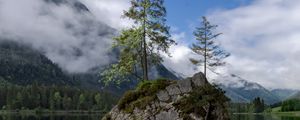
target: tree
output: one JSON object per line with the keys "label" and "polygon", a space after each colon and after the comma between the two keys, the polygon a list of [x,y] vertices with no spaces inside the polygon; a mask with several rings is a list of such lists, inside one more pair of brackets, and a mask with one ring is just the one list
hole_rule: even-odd
{"label": "tree", "polygon": [[63,105],[64,110],[69,110],[71,108],[71,104],[72,100],[71,98],[66,95],[68,94],[65,94],[62,101],[63,101],[62,105]]}
{"label": "tree", "polygon": [[253,109],[254,107],[253,112],[255,113],[259,113],[263,112],[265,108],[264,109],[265,104],[264,106],[264,100],[259,97],[258,97],[254,99],[252,103],[253,105]]}
{"label": "tree", "polygon": [[55,108],[59,110],[60,108],[61,110],[61,102],[62,98],[60,94],[60,92],[55,92],[54,95]]}
{"label": "tree", "polygon": [[80,94],[79,98],[78,109],[81,110],[79,109],[84,109],[83,106],[84,108],[84,104],[86,100],[86,99],[84,94]]}
{"label": "tree", "polygon": [[[115,41],[113,47],[117,47],[120,51],[119,59],[118,63],[111,66],[111,69],[107,70],[103,73],[106,78],[106,82],[116,81],[121,82],[117,80],[125,77],[123,76],[133,75],[139,79],[148,80],[148,73],[149,65],[154,65],[159,63],[163,60],[160,55],[160,52],[168,53],[168,48],[173,44],[175,44],[175,41],[170,39],[169,27],[165,25],[165,21],[166,11],[165,7],[163,6],[164,0],[131,0],[131,6],[128,11],[124,11],[124,17],[128,18],[134,21],[134,24],[131,28],[123,30],[119,36],[114,39]],[[141,77],[139,72],[137,72],[141,67],[143,77]]]}
{"label": "tree", "polygon": [[18,92],[16,97],[16,101],[15,99],[16,103],[15,104],[17,109],[18,107],[19,109],[22,108],[23,104],[22,105],[23,100],[23,96],[22,96],[21,92]]}
{"label": "tree", "polygon": [[6,101],[7,106],[6,104],[7,110],[12,110],[14,106],[13,103],[14,100],[13,95],[14,97],[13,93],[14,87],[13,89],[10,85],[7,90]]}
{"label": "tree", "polygon": [[41,89],[40,93],[41,91],[41,100],[40,98],[41,102],[40,101],[42,108],[45,108],[49,106],[48,104],[49,104],[47,93],[47,91],[45,90],[47,90],[45,86],[42,86]]}
{"label": "tree", "polygon": [[214,116],[211,116],[212,112],[215,108],[216,106],[220,106],[224,107],[224,104],[228,102],[230,99],[225,96],[225,92],[221,89],[217,87],[219,86],[213,85],[215,86],[207,85],[206,85],[201,88],[200,88],[199,92],[202,97],[199,102],[200,104],[208,106],[207,107],[205,111],[206,111],[205,120],[208,120],[212,118]]}
{"label": "tree", "polygon": [[55,104],[54,95],[54,91],[52,90],[50,91],[49,102],[49,106],[50,110],[55,110]]}
{"label": "tree", "polygon": [[196,113],[194,114],[200,117],[200,116],[204,118],[204,120],[215,120],[217,115],[213,112],[216,110],[220,110],[219,113],[223,114],[224,117],[228,115],[228,111],[226,110],[229,99],[225,96],[225,92],[221,89],[219,88],[215,85],[206,84],[204,85],[196,88],[187,96],[185,96],[181,99],[173,104],[174,105],[182,111],[187,114]]}
{"label": "tree", "polygon": [[191,58],[190,60],[193,64],[198,65],[203,65],[204,67],[204,73],[206,77],[206,74],[207,68],[212,69],[218,66],[221,66],[225,64],[222,60],[227,57],[231,55],[230,54],[226,52],[217,45],[215,41],[215,37],[216,39],[222,33],[215,33],[214,31],[217,27],[217,25],[211,25],[209,21],[205,18],[207,17],[202,17],[202,22],[200,27],[197,27],[195,33],[194,31],[195,38],[196,36],[197,43],[192,44],[192,46],[191,48],[193,52],[204,57],[204,61],[203,59],[197,59]]}
{"label": "tree", "polygon": [[100,93],[97,93],[94,97],[94,99],[96,103],[96,109],[97,109],[101,108],[102,104],[101,97]]}

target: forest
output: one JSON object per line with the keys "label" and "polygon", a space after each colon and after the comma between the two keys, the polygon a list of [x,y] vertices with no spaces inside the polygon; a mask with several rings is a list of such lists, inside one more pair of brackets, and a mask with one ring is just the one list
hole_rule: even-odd
{"label": "forest", "polygon": [[265,104],[263,99],[259,97],[255,98],[252,102],[248,103],[230,103],[230,108],[229,108],[232,113],[261,113],[268,109],[269,107],[269,106]]}
{"label": "forest", "polygon": [[105,112],[109,110],[117,101],[117,97],[107,92],[102,92],[89,90],[85,90],[79,89],[75,87],[63,86],[45,86],[39,85],[35,83],[31,85],[23,86],[13,85],[8,83],[4,81],[1,81],[0,90],[0,105],[2,108],[2,110],[35,110],[40,111],[44,110],[51,111],[57,110],[74,111],[98,111]]}

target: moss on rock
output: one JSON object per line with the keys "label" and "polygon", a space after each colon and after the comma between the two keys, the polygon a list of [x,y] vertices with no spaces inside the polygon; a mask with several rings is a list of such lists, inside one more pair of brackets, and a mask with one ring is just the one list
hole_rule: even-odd
{"label": "moss on rock", "polygon": [[156,95],[157,92],[164,89],[171,84],[175,82],[175,81],[168,80],[164,79],[159,79],[155,80],[147,81],[142,81],[137,87],[135,90],[133,90],[126,92],[122,98],[120,100],[118,104],[118,108],[123,111],[128,113],[132,113],[134,109],[134,108],[145,109],[147,105],[148,105],[157,98]]}

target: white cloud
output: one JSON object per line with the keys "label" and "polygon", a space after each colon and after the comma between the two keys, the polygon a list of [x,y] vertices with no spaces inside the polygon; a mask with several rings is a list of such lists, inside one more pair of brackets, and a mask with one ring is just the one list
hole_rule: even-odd
{"label": "white cloud", "polygon": [[[299,25],[300,17],[300,0],[257,0],[246,6],[243,6],[229,10],[217,10],[207,15],[209,19],[213,24],[219,25],[218,30],[223,33],[218,39],[219,41],[225,49],[233,55],[226,60],[229,64],[224,68],[218,69],[219,72],[224,73],[231,73],[239,75],[248,80],[259,83],[269,88],[293,88],[295,89],[300,88],[299,79],[300,64],[298,63],[300,59],[300,23]],[[188,60],[191,57],[195,57],[191,52],[185,43],[181,43],[177,46],[170,47],[173,58],[165,58],[166,60],[164,64],[168,67],[179,73],[189,76],[197,71],[201,70],[201,66],[196,70],[192,69],[193,67]],[[186,39],[183,33],[176,32],[178,33],[173,35],[176,40],[182,40]]]}
{"label": "white cloud", "polygon": [[[77,1],[67,0],[68,4],[60,4],[48,3],[43,0],[0,0],[0,37],[32,45],[36,49],[43,51],[47,57],[69,72],[85,72],[94,67],[108,64],[111,60],[110,56],[106,53],[110,50],[112,34],[116,31],[104,24],[109,24],[114,27],[119,25],[112,19],[120,20],[118,19],[121,17],[113,16],[108,12],[97,13],[96,17],[92,15],[93,13],[77,11],[73,4]],[[125,8],[120,5],[121,9]],[[90,5],[93,4],[91,0]],[[108,9],[106,7],[102,9]]]}
{"label": "white cloud", "polygon": [[112,26],[113,27],[119,29],[130,26],[131,21],[128,19],[122,19],[123,11],[128,9],[130,6],[130,0],[79,0],[83,3],[88,6],[88,7],[97,18],[99,20],[100,20],[105,23]]}
{"label": "white cloud", "polygon": [[232,73],[236,73],[250,80],[254,81],[271,88],[299,88],[300,86],[298,76],[300,69],[300,65],[298,64],[300,53],[300,23],[299,25],[300,17],[300,7],[299,9],[300,1],[296,0],[255,0],[252,4],[234,9],[222,11],[218,11],[209,16],[209,19],[214,23],[219,25],[219,30],[224,34],[219,38],[226,50],[232,53],[232,56],[227,60],[231,65],[228,70]]}
{"label": "white cloud", "polygon": [[177,32],[180,30],[176,29],[174,30],[172,30],[172,39],[176,41],[178,45],[174,45],[170,47],[169,51],[171,56],[166,55],[168,54],[163,54],[164,60],[163,64],[169,69],[172,70],[182,77],[189,77],[193,75],[195,73],[200,70],[202,70],[202,67],[200,66],[196,66],[191,63],[189,59],[192,58],[197,58],[202,57],[193,53],[191,49],[187,46],[189,45],[183,42],[187,39],[186,36],[185,32]]}

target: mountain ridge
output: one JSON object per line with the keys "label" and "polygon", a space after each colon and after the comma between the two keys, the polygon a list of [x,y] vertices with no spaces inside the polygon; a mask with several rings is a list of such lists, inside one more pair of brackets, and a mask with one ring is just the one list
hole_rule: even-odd
{"label": "mountain ridge", "polygon": [[232,102],[242,102],[242,103],[246,102],[250,102],[255,99],[253,98],[259,97],[263,99],[264,99],[267,104],[272,104],[276,103],[280,101],[280,99],[270,91],[259,84],[254,82],[250,82],[244,79],[243,78],[233,74],[225,76],[222,76],[212,81],[214,83],[218,85],[220,85],[218,86],[227,92],[225,93],[230,99],[231,97]]}

